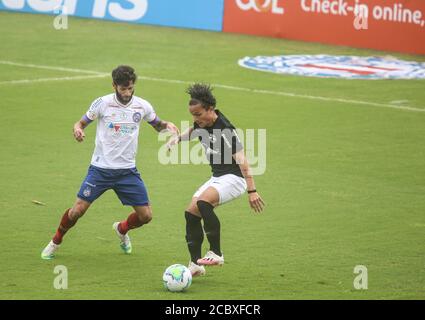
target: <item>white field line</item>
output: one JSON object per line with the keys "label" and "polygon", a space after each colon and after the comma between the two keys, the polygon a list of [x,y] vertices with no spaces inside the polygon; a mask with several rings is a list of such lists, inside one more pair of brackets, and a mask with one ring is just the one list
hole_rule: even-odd
{"label": "white field line", "polygon": [[[221,88],[231,90],[262,94],[275,95],[283,96],[306,99],[336,102],[369,106],[389,108],[408,111],[421,112],[425,112],[425,108],[418,108],[406,106],[400,106],[389,104],[378,103],[358,100],[326,97],[306,95],[299,94],[279,91],[275,91],[256,89],[252,89],[240,87],[217,84],[212,84],[213,87]],[[164,82],[169,83],[188,84],[192,84],[193,82],[178,80],[165,79],[148,77],[141,76],[140,79],[152,81]]]}
{"label": "white field line", "polygon": [[[241,87],[217,84],[212,84],[213,87],[221,88],[229,90],[240,91],[252,93],[282,96],[305,99],[332,102],[337,102],[347,104],[351,104],[387,108],[406,111],[419,112],[425,112],[425,108],[419,108],[406,106],[402,106],[358,100],[328,97],[307,95],[292,93],[288,92],[246,88]],[[51,70],[72,72],[92,74],[94,76],[80,76],[72,77],[50,78],[27,80],[16,80],[0,82],[0,84],[4,84],[9,83],[9,84],[24,83],[50,81],[73,80],[81,79],[103,77],[109,76],[109,73],[87,70],[50,66],[18,63],[0,60],[0,64],[10,65],[24,67],[46,69]],[[192,84],[194,81],[185,81],[181,80],[167,79],[143,76],[139,76],[139,79],[168,83],[181,84]]]}
{"label": "white field line", "polygon": [[0,85],[15,84],[24,84],[41,82],[58,81],[62,81],[77,80],[95,78],[100,78],[109,76],[109,74],[101,74],[97,75],[83,75],[81,76],[63,77],[47,78],[29,79],[14,80],[4,81],[0,81]]}
{"label": "white field line", "polygon": [[104,73],[93,71],[80,69],[68,68],[52,66],[38,65],[31,64],[17,63],[16,62],[0,60],[0,64],[15,66],[30,68],[46,69],[49,70],[62,71],[78,73],[95,74],[99,75]]}

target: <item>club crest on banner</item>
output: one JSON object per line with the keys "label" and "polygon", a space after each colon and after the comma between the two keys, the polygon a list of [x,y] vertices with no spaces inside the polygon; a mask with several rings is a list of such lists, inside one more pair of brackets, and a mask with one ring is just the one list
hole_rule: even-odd
{"label": "club crest on banner", "polygon": [[315,77],[332,78],[361,79],[373,80],[380,79],[425,79],[425,63],[401,60],[390,57],[368,57],[346,56],[318,55],[283,55],[281,56],[268,56],[246,57],[238,61],[239,65],[243,67],[261,71],[271,72],[275,73]]}

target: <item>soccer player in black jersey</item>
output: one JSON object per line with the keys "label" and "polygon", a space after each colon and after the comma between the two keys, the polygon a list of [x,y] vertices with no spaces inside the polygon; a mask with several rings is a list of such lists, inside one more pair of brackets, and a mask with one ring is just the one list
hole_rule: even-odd
{"label": "soccer player in black jersey", "polygon": [[[183,140],[198,138],[204,148],[212,170],[212,177],[199,188],[195,193],[185,212],[186,226],[186,239],[191,258],[189,266],[193,276],[205,275],[205,265],[223,265],[224,259],[220,245],[220,222],[214,211],[216,207],[239,197],[247,191],[251,208],[258,213],[262,211],[265,204],[256,190],[250,167],[245,157],[243,147],[236,133],[235,127],[231,123],[216,107],[216,100],[212,93],[212,89],[209,85],[196,83],[189,87],[186,91],[190,96],[189,112],[193,115],[194,125],[180,135],[169,140],[168,147],[178,143]],[[201,252],[202,243],[204,239],[204,230],[211,248],[203,258]],[[203,228],[200,220],[203,220]]]}

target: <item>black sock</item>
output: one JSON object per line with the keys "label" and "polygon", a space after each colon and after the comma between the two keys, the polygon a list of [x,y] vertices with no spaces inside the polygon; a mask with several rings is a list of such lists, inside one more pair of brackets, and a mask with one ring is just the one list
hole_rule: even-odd
{"label": "black sock", "polygon": [[186,211],[185,213],[186,223],[186,240],[189,252],[190,252],[192,262],[197,263],[197,260],[201,258],[201,253],[202,243],[204,238],[204,234],[201,222],[201,218]]}
{"label": "black sock", "polygon": [[220,256],[222,255],[220,247],[220,222],[217,216],[213,211],[214,207],[209,203],[205,201],[199,200],[201,201],[197,201],[197,205],[202,217],[204,221],[204,227],[207,238],[210,244],[210,250],[216,254]]}

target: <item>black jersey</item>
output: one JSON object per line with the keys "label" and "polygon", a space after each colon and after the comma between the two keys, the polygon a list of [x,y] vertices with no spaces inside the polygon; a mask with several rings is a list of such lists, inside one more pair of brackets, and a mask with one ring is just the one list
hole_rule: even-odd
{"label": "black jersey", "polygon": [[200,127],[194,122],[194,130],[191,137],[198,137],[205,150],[206,155],[212,169],[213,176],[218,177],[227,174],[232,174],[243,177],[242,173],[238,165],[232,156],[236,153],[243,149],[241,142],[238,137],[234,126],[230,122],[219,110],[215,110],[218,117],[212,126],[203,128]]}

